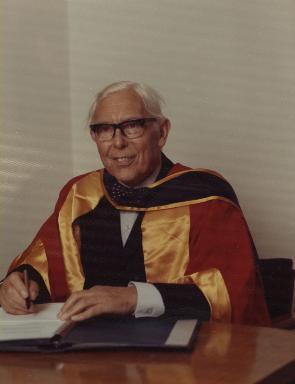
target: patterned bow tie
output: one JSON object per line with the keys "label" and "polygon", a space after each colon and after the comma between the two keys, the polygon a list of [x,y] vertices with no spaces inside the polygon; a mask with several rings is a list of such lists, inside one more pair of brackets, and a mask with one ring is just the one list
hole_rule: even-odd
{"label": "patterned bow tie", "polygon": [[124,205],[135,206],[140,206],[143,201],[147,196],[149,191],[148,192],[148,188],[144,187],[140,188],[130,188],[123,185],[117,182],[115,182],[112,186],[110,193],[112,198],[117,202]]}
{"label": "patterned bow tie", "polygon": [[105,171],[104,174],[104,178],[105,186],[111,198],[117,203],[121,205],[129,206],[138,207],[142,206],[145,201],[149,198],[151,194],[151,190],[147,187],[143,187],[137,188],[127,187],[119,183],[115,178]]}

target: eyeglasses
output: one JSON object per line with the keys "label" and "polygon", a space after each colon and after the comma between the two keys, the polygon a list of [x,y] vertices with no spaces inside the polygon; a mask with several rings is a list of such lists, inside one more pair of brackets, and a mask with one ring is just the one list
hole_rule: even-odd
{"label": "eyeglasses", "polygon": [[94,132],[99,141],[110,141],[114,136],[117,129],[119,129],[122,134],[129,139],[133,139],[141,137],[144,133],[147,123],[149,123],[157,121],[157,118],[153,117],[149,117],[145,118],[135,119],[124,121],[118,124],[101,123],[95,124],[90,124],[90,128],[92,132]]}

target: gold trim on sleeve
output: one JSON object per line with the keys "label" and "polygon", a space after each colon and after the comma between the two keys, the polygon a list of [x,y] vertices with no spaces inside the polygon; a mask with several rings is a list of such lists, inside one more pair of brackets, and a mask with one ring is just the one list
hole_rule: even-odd
{"label": "gold trim on sleeve", "polygon": [[44,246],[40,239],[36,239],[24,252],[17,257],[15,259],[10,265],[9,270],[10,271],[19,266],[23,264],[29,264],[33,266],[37,270],[41,276],[50,294],[51,293],[48,273],[48,263],[46,254]]}
{"label": "gold trim on sleeve", "polygon": [[185,276],[182,278],[177,279],[174,283],[190,284],[195,283],[205,296],[210,306],[211,310],[211,316],[212,320],[218,320],[230,322],[231,320],[231,305],[229,295],[224,280],[220,271],[216,268],[212,268],[204,271],[197,272],[191,275]]}

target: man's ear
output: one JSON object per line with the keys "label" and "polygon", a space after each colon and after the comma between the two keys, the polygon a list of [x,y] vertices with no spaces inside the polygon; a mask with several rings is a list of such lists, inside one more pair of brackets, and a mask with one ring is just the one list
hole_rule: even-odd
{"label": "man's ear", "polygon": [[168,119],[166,119],[161,123],[160,128],[160,132],[159,147],[162,148],[163,148],[166,142],[171,126],[170,120]]}

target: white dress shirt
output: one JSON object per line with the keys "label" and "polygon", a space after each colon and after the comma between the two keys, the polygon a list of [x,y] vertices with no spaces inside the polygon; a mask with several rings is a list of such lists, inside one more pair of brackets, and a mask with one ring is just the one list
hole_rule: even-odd
{"label": "white dress shirt", "polygon": [[[162,297],[159,291],[153,284],[140,282],[135,282],[131,281],[128,286],[133,285],[137,288],[137,303],[136,308],[134,313],[135,317],[156,317],[161,315],[165,312],[165,308]],[[138,212],[134,212],[120,211],[120,218],[121,234],[123,246],[125,246],[127,240],[133,227],[138,215]],[[137,187],[142,187],[147,186],[153,183],[156,179],[160,169],[160,165],[146,180]]]}

